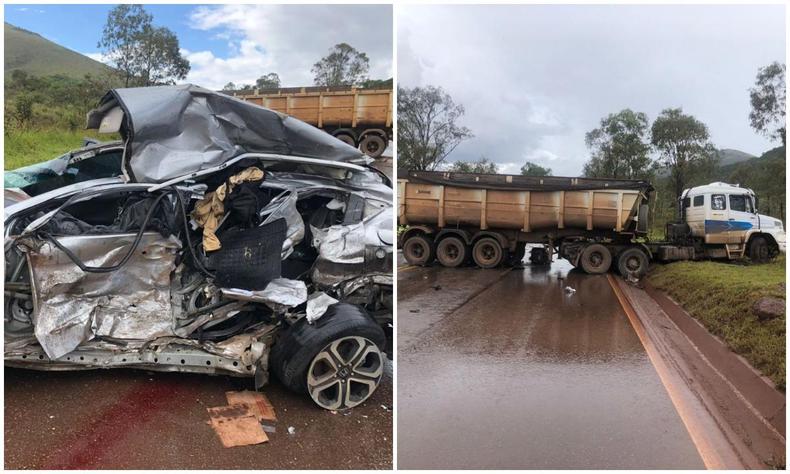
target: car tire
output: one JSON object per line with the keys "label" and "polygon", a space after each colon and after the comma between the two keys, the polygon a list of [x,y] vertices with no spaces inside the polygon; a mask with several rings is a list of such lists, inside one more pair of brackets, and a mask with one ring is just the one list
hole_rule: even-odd
{"label": "car tire", "polygon": [[631,247],[620,253],[617,258],[617,267],[619,274],[628,279],[629,275],[638,279],[643,277],[647,272],[649,264],[649,259],[645,252],[639,248]]}
{"label": "car tire", "polygon": [[766,263],[772,260],[771,255],[772,253],[769,245],[766,239],[761,236],[756,236],[751,241],[749,245],[749,257],[752,262],[759,263]]}
{"label": "car tire", "polygon": [[436,258],[439,263],[446,267],[453,268],[463,265],[467,260],[469,252],[468,246],[460,238],[453,236],[449,236],[442,239],[437,246],[436,251]]}
{"label": "car tire", "polygon": [[373,158],[377,158],[381,156],[387,147],[387,144],[384,138],[375,134],[367,134],[361,141],[359,147],[362,152]]}
{"label": "car tire", "polygon": [[612,255],[608,248],[600,244],[592,244],[585,247],[580,257],[580,265],[585,272],[589,274],[602,274],[607,272],[611,266],[612,260]]}
{"label": "car tire", "polygon": [[328,308],[325,314],[311,324],[304,317],[282,332],[272,348],[270,356],[270,368],[277,378],[289,389],[298,393],[308,393],[320,407],[331,410],[341,410],[354,407],[369,398],[378,386],[384,373],[384,352],[386,338],[383,330],[361,307],[344,303],[336,303]]}
{"label": "car tire", "polygon": [[491,237],[484,237],[475,242],[472,252],[472,256],[474,261],[480,268],[489,269],[499,266],[505,258],[505,251],[500,244],[499,241]]}
{"label": "car tire", "polygon": [[404,257],[409,264],[414,265],[423,266],[427,265],[433,261],[435,257],[435,245],[433,240],[424,235],[415,235],[408,238],[404,243],[402,249]]}

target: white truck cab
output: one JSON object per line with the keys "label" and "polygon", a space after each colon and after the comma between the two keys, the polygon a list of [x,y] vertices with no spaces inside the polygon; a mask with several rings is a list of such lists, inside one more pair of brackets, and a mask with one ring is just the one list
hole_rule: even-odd
{"label": "white truck cab", "polygon": [[728,258],[738,258],[748,254],[752,259],[765,260],[766,256],[786,251],[786,235],[781,220],[770,216],[758,214],[755,193],[750,189],[721,182],[716,182],[684,190],[681,196],[681,207],[684,219],[690,228],[693,237],[703,239],[706,245],[723,245]]}

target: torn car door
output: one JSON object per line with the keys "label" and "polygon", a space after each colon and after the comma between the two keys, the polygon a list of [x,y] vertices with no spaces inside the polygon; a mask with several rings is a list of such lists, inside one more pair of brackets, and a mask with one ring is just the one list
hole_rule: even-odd
{"label": "torn car door", "polygon": [[[128,263],[116,271],[109,274],[84,272],[62,251],[49,242],[27,238],[23,244],[27,249],[34,299],[33,319],[36,337],[49,358],[56,359],[76,349],[80,344],[98,337],[145,341],[173,334],[173,320],[170,295],[170,274],[175,268],[175,258],[182,245],[176,237],[166,238],[157,233],[145,233]],[[93,266],[108,266],[116,264],[126,253],[134,241],[135,234],[58,237],[60,242],[87,264]]]}

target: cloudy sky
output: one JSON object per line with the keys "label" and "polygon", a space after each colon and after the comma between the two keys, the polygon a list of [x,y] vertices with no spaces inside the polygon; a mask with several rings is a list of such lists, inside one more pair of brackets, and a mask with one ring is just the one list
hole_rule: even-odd
{"label": "cloudy sky", "polygon": [[588,156],[583,134],[599,125],[600,118],[627,107],[647,113],[651,121],[666,107],[681,107],[708,125],[714,142],[719,148],[733,148],[757,155],[776,146],[750,129],[748,89],[753,85],[758,68],[785,57],[784,6],[772,6],[426,6],[413,5],[397,7],[398,81],[401,86],[440,85],[467,109],[463,122],[476,136],[458,146],[450,160],[477,160],[482,154],[500,164],[500,172],[517,172],[526,159],[552,168],[555,175],[579,175]]}
{"label": "cloudy sky", "polygon": [[[384,79],[392,77],[392,7],[387,5],[159,5],[145,5],[156,26],[166,26],[177,34],[183,52],[193,67],[186,81],[211,88],[220,88],[228,82],[252,83],[264,73],[275,72],[279,74],[283,86],[312,85],[311,67],[337,43],[345,42],[366,53],[370,60],[370,78]],[[66,47],[97,59],[102,59],[97,46],[108,12],[114,5],[4,5],[5,21],[37,33]]]}

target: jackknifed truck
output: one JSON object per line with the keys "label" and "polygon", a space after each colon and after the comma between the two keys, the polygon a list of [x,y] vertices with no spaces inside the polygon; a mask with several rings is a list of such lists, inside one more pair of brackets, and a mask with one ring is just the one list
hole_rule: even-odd
{"label": "jackknifed truck", "polygon": [[480,268],[493,268],[503,264],[518,264],[525,256],[527,244],[531,244],[530,261],[534,264],[549,264],[555,254],[590,274],[601,274],[615,267],[622,275],[643,276],[651,260],[663,261],[710,259],[750,259],[757,262],[767,262],[786,250],[784,227],[779,219],[757,213],[757,200],[753,190],[720,182],[686,189],[678,200],[679,220],[666,225],[666,237],[662,242],[647,239],[650,201],[656,191],[648,181],[592,178],[552,177],[398,170],[398,206],[399,224],[407,229],[399,236],[403,254],[408,263],[415,265],[429,265],[435,260],[445,267],[457,267],[472,262]]}

